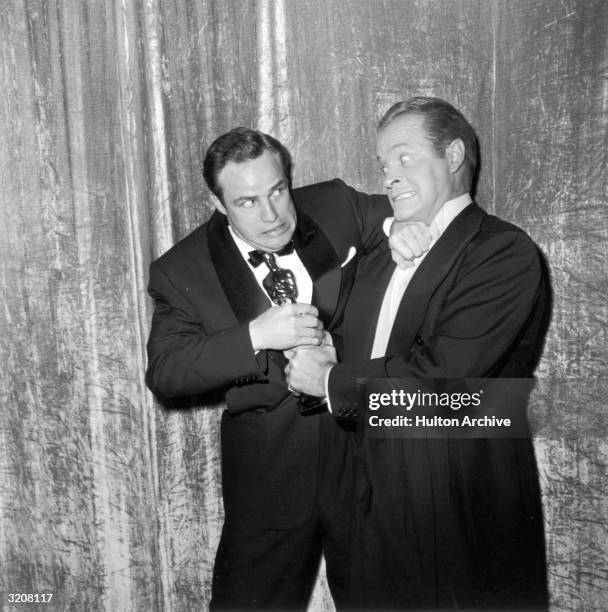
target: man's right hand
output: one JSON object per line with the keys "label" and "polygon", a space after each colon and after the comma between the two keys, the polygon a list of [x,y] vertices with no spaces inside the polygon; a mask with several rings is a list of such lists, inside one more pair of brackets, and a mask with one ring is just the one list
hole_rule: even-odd
{"label": "man's right hand", "polygon": [[251,322],[249,328],[251,340],[254,351],[267,349],[284,350],[299,346],[318,346],[322,343],[323,335],[323,324],[318,318],[318,309],[313,305],[301,303],[295,303],[270,308]]}
{"label": "man's right hand", "polygon": [[399,221],[395,219],[390,228],[389,244],[393,260],[402,268],[408,268],[414,260],[422,255],[429,250],[432,239],[430,232],[427,226],[421,222]]}

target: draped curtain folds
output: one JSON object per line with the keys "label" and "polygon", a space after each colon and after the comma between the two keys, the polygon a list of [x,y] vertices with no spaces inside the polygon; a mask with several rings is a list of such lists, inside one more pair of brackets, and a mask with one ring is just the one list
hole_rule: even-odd
{"label": "draped curtain folds", "polygon": [[[208,218],[214,205],[200,174],[200,153],[220,134],[236,125],[255,126],[276,136],[291,149],[295,162],[294,185],[340,176],[360,189],[379,189],[373,144],[375,119],[393,102],[413,94],[438,95],[461,107],[480,133],[482,162],[477,198],[486,209],[525,228],[546,254],[552,277],[555,310],[538,376],[557,379],[606,377],[606,296],[608,89],[608,6],[601,0],[526,1],[440,0],[419,2],[350,0],[230,0],[10,0],[0,10],[0,180],[0,277],[3,287],[0,320],[0,593],[6,606],[6,593],[54,593],[50,609],[199,611],[209,602],[211,569],[222,521],[219,445],[220,406],[173,411],[161,409],[144,386],[145,346],[152,309],[146,290],[148,263]],[[553,610],[602,610],[608,607],[606,435],[591,439],[536,439],[544,496]],[[532,407],[546,414],[561,398],[550,384],[537,391]],[[333,608],[322,572],[310,608],[321,611]]]}

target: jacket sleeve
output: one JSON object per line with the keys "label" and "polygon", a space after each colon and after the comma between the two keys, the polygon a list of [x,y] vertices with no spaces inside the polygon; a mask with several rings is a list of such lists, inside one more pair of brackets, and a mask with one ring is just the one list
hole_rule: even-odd
{"label": "jacket sleeve", "polygon": [[252,347],[247,322],[209,334],[195,313],[185,295],[176,288],[157,261],[150,265],[149,293],[156,302],[149,339],[147,344],[148,362],[146,381],[150,389],[160,397],[168,399],[185,396],[203,394],[264,378],[266,352],[256,357]]}
{"label": "jacket sleeve", "polygon": [[524,233],[513,232],[504,234],[475,247],[475,251],[467,256],[453,286],[448,292],[434,325],[427,337],[418,336],[418,342],[380,358],[339,363],[332,368],[327,384],[333,410],[356,411],[361,409],[361,396],[357,389],[357,378],[479,378],[492,376],[501,369],[505,357],[520,339],[528,322],[536,311],[543,280],[539,257],[534,245]]}
{"label": "jacket sleeve", "polygon": [[362,193],[347,185],[341,179],[335,179],[335,184],[346,194],[359,234],[364,253],[368,253],[388,239],[383,230],[383,223],[386,218],[392,216],[392,208],[387,196],[381,195],[371,195]]}

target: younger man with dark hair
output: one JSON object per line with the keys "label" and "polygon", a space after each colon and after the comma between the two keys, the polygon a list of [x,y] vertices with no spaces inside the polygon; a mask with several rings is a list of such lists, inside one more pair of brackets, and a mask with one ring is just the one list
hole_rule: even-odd
{"label": "younger man with dark hair", "polygon": [[[284,380],[285,349],[321,344],[325,330],[335,330],[340,324],[360,256],[386,241],[381,225],[391,208],[385,196],[366,196],[336,180],[291,191],[291,159],[285,147],[267,134],[239,127],[218,138],[209,148],[203,164],[205,180],[218,199],[212,217],[151,265],[149,291],[156,303],[148,347],[147,385],[162,399],[219,392],[226,404],[221,426],[222,478],[225,519],[214,569],[211,608],[305,609],[316,575],[321,553],[325,555],[330,588],[338,607],[348,603],[347,579],[351,469],[348,434],[336,425],[328,414],[301,414]],[[271,306],[287,290],[294,303]]]}

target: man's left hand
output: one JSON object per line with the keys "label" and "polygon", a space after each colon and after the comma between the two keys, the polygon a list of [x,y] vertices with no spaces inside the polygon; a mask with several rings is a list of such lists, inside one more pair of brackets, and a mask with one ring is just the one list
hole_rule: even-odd
{"label": "man's left hand", "polygon": [[335,348],[330,345],[320,347],[302,348],[295,349],[289,363],[284,370],[289,388],[310,395],[320,397],[325,396],[325,382],[328,372],[337,361]]}

